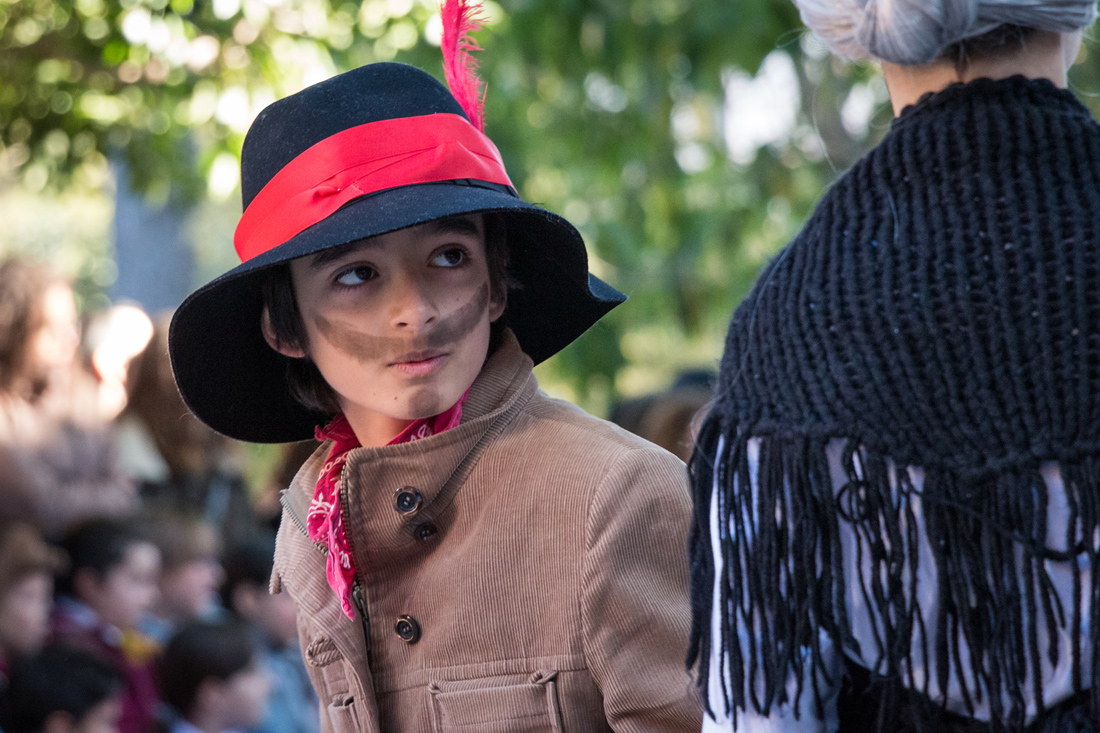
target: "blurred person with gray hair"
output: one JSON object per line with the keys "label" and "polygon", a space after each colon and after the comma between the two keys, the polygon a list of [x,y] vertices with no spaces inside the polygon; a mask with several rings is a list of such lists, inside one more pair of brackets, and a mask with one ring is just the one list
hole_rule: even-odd
{"label": "blurred person with gray hair", "polygon": [[710,711],[703,730],[778,731],[1100,731],[1100,725],[1100,453],[1100,127],[1066,86],[1066,75],[1096,14],[1096,2],[1024,0],[795,0],[805,21],[839,56],[879,60],[897,119],[882,141],[829,189],[800,234],[774,259],[732,318],[714,407],[701,428],[692,463],[695,515],[691,536],[693,629],[691,658]]}

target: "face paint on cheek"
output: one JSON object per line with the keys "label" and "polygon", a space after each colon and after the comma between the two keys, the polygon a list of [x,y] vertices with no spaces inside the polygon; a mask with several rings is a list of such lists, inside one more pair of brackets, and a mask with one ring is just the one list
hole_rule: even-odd
{"label": "face paint on cheek", "polygon": [[318,313],[314,318],[314,325],[328,342],[347,355],[360,361],[382,360],[390,363],[411,352],[438,349],[462,340],[475,330],[486,313],[489,305],[490,295],[489,283],[485,283],[471,299],[427,333],[413,338],[390,337],[369,335],[343,324],[330,321]]}

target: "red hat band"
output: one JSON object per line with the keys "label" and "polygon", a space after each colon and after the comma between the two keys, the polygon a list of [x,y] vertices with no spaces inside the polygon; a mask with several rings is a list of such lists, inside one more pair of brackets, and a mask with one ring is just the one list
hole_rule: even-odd
{"label": "red hat band", "polygon": [[457,114],[438,113],[421,116],[382,120],[346,129],[315,144],[296,157],[268,181],[247,207],[235,231],[234,244],[241,261],[245,262],[276,247],[329,216],[354,199],[396,187],[453,180],[472,179],[512,187],[498,150],[490,139]]}

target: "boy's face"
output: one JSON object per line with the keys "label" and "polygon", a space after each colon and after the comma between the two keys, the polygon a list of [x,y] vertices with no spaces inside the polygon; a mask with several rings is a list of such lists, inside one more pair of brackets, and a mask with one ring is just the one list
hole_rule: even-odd
{"label": "boy's face", "polygon": [[160,600],[159,607],[166,617],[183,619],[196,617],[217,603],[217,592],[224,578],[224,572],[216,557],[209,556],[199,558],[171,570],[162,572],[160,582]]}
{"label": "boy's face", "polygon": [[77,593],[80,599],[96,611],[102,621],[124,630],[133,627],[141,617],[152,610],[159,594],[160,552],[154,544],[140,541],[127,547],[121,562],[108,570],[102,578],[97,578],[93,572],[86,576],[87,580],[78,584]]}
{"label": "boy's face", "polygon": [[52,606],[53,578],[46,572],[37,572],[26,575],[13,584],[0,600],[0,651],[5,655],[28,655],[39,649],[45,641],[49,631],[49,617]]}
{"label": "boy's face", "polygon": [[88,712],[75,728],[76,733],[116,733],[119,729],[122,712],[122,696],[116,696],[101,703]]}
{"label": "boy's face", "polygon": [[75,721],[70,713],[64,712],[55,712],[48,716],[43,726],[43,733],[118,733],[122,710],[122,697],[118,695],[100,703],[87,712],[79,721]]}
{"label": "boy's face", "polygon": [[231,606],[233,610],[250,622],[257,625],[277,647],[282,648],[298,640],[296,610],[295,603],[288,593],[270,594],[266,585],[259,584],[248,581],[241,581],[234,590]]}
{"label": "boy's face", "polygon": [[487,355],[491,322],[500,317],[506,305],[491,292],[484,223],[480,214],[441,220],[368,239],[290,262],[292,282],[309,343],[308,354],[335,393],[352,427],[362,442],[387,434],[391,439],[407,422],[436,415],[454,405],[475,380]]}
{"label": "boy's face", "polygon": [[255,659],[246,668],[239,671],[223,681],[209,679],[204,682],[196,703],[209,717],[216,721],[220,729],[244,729],[256,727],[263,720],[271,687],[271,681]]}

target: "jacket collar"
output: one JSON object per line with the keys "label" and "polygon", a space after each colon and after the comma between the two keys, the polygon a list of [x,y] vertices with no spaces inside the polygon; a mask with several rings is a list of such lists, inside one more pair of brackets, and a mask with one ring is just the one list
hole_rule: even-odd
{"label": "jacket collar", "polygon": [[[350,537],[369,538],[369,547],[360,547],[352,540],[356,564],[361,573],[384,558],[378,556],[416,543],[416,530],[424,524],[439,521],[486,445],[515,417],[537,389],[532,360],[523,352],[511,331],[505,331],[500,345],[489,358],[470,389],[459,426],[429,438],[395,445],[357,448],[349,453],[345,470],[349,515],[345,520]],[[318,473],[332,445],[327,440],[299,471],[282,500],[303,541],[314,545],[303,532]],[[299,566],[284,569],[284,580],[299,588],[318,581],[327,588],[324,573]],[[419,508],[413,515],[402,515],[394,509],[394,494],[408,488],[414,489],[422,496]],[[323,598],[340,607],[330,588],[327,593],[308,594],[319,602]],[[315,544],[317,561],[323,562],[321,546]]]}
{"label": "jacket collar", "polygon": [[[388,561],[388,556],[418,542],[417,533],[427,525],[439,526],[442,514],[446,511],[485,447],[522,408],[538,388],[532,372],[532,362],[523,352],[512,333],[507,331],[501,344],[488,360],[470,390],[459,426],[426,439],[390,446],[354,449],[348,456],[346,476],[348,501],[345,521],[356,562],[361,574]],[[413,513],[401,513],[395,509],[396,494],[412,491],[420,497],[419,506]]]}

